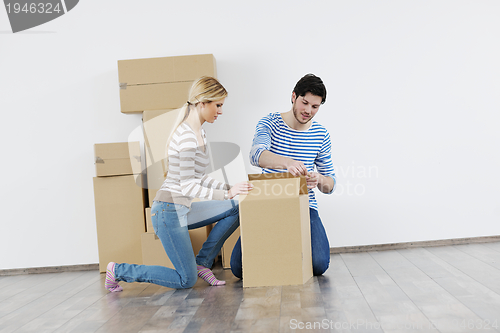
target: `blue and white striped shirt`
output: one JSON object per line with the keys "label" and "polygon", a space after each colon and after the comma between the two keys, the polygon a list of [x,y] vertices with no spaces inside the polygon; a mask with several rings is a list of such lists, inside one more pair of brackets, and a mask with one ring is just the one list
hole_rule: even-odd
{"label": "blue and white striped shirt", "polygon": [[[331,145],[330,136],[326,128],[317,122],[313,120],[309,129],[305,131],[294,130],[287,125],[282,118],[280,112],[275,112],[263,117],[257,124],[250,155],[251,164],[255,166],[259,167],[259,159],[262,152],[266,150],[279,155],[303,162],[309,172],[313,172],[315,166],[318,173],[333,178],[335,182],[335,186],[329,194],[333,192],[336,186],[335,175],[333,164],[331,157]],[[318,210],[317,202],[316,201],[314,192],[311,188],[309,191],[309,207]],[[285,170],[262,168],[262,173],[283,172],[287,171]]]}

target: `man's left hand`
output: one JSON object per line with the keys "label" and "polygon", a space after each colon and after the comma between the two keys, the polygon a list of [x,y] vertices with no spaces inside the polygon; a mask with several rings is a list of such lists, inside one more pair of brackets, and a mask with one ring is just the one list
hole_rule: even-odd
{"label": "man's left hand", "polygon": [[319,181],[319,177],[320,177],[319,173],[315,172],[308,172],[308,174],[306,176],[307,185],[308,189],[312,189],[316,187],[318,185]]}

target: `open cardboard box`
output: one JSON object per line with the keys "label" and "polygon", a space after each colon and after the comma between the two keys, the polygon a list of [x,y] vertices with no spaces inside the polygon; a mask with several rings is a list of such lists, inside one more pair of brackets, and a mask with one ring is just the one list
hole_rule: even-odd
{"label": "open cardboard box", "polygon": [[240,228],[242,248],[243,280],[243,287],[251,287],[304,284],[312,277],[312,265],[308,191],[305,176],[295,177],[288,173],[270,173],[268,174],[252,174],[248,176],[254,188],[247,195],[240,195]]}

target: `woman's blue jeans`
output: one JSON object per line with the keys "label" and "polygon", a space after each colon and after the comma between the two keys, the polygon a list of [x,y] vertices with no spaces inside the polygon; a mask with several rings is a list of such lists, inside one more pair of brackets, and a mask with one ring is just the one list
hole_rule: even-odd
{"label": "woman's blue jeans", "polygon": [[[115,265],[115,275],[117,280],[128,282],[148,282],[175,289],[188,288],[192,287],[197,281],[197,264],[203,266],[211,268],[216,257],[225,241],[239,226],[239,212],[238,201],[230,200],[220,200],[193,202],[190,208],[178,204],[154,201],[151,210],[153,227],[175,269],[161,266],[153,266],[122,263]],[[195,259],[188,230],[205,226],[217,222]]]}
{"label": "woman's blue jeans", "polygon": [[[321,275],[328,269],[330,261],[330,251],[329,242],[323,225],[317,210],[310,208],[311,241],[313,274],[316,276]],[[241,243],[241,238],[239,238],[233,249],[230,261],[231,269],[232,273],[237,277],[241,279],[242,277],[242,266]]]}

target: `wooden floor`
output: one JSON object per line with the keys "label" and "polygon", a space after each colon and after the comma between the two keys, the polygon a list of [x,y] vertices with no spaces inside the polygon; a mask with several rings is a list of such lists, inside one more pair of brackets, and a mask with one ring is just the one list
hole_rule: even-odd
{"label": "wooden floor", "polygon": [[500,332],[500,242],[492,243],[437,247],[416,248],[403,250],[340,254],[332,255],[330,268],[324,276],[311,278],[306,285],[242,289],[242,281],[234,278],[229,270],[215,269],[217,278],[227,279],[227,286],[210,287],[200,279],[193,289],[174,290],[146,283],[122,284],[124,291],[120,293],[109,293],[103,288],[104,275],[95,271],[21,275],[0,277],[0,332],[258,332],[426,332]]}

